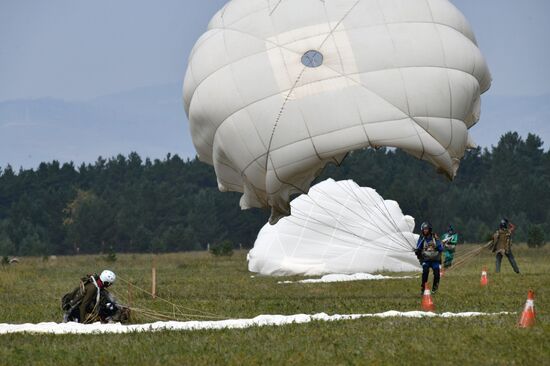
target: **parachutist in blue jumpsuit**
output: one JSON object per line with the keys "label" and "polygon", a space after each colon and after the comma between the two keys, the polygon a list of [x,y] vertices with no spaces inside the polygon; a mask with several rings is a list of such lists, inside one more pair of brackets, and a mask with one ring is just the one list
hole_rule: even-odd
{"label": "parachutist in blue jumpsuit", "polygon": [[424,292],[426,283],[428,279],[430,267],[432,269],[434,276],[432,292],[436,294],[440,279],[440,274],[441,254],[443,251],[443,246],[437,235],[432,232],[432,227],[430,223],[424,222],[421,227],[421,234],[417,243],[415,253],[421,264],[423,269],[421,289],[422,294]]}

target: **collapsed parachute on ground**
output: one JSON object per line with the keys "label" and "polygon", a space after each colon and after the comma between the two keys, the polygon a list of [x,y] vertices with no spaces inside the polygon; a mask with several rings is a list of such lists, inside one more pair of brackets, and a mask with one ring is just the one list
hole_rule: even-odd
{"label": "collapsed parachute on ground", "polygon": [[414,250],[418,235],[413,234],[415,222],[411,216],[404,216],[397,202],[383,199],[374,189],[360,187],[352,181],[336,181],[329,179],[312,187],[308,195],[302,195],[291,202],[292,214],[283,218],[275,225],[266,224],[262,229],[248,257],[250,271],[266,275],[321,275],[334,273],[349,274],[364,272],[391,271],[397,272],[408,271],[415,271],[420,268]]}
{"label": "collapsed parachute on ground", "polygon": [[215,167],[220,190],[243,192],[241,208],[272,207],[272,222],[289,211],[290,194],[307,192],[312,181],[328,162],[340,164],[348,152],[361,148],[386,146],[400,148],[417,157],[431,162],[438,170],[453,178],[466,148],[473,146],[468,131],[480,117],[480,94],[489,89],[491,82],[490,73],[467,20],[448,0],[396,0],[388,1],[366,0],[232,0],[213,17],[206,33],[197,42],[190,57],[184,85],[184,101],[195,147],[201,160]]}

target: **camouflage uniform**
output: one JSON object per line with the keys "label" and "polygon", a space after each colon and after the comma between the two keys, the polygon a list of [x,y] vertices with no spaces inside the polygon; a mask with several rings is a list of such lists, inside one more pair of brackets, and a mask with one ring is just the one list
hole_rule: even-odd
{"label": "camouflage uniform", "polygon": [[492,246],[492,250],[496,255],[496,272],[499,273],[503,256],[506,255],[515,272],[520,273],[519,268],[512,253],[511,247],[512,245],[512,233],[509,229],[505,228],[500,228],[493,234]]}

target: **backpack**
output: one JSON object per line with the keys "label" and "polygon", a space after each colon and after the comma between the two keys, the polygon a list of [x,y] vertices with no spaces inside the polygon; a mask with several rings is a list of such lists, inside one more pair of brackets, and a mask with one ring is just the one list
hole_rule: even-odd
{"label": "backpack", "polygon": [[88,275],[80,279],[80,283],[78,287],[64,295],[61,300],[61,305],[62,309],[66,312],[70,312],[71,311],[80,305],[84,296],[85,292],[85,286],[92,282],[92,276],[96,279],[100,277],[96,274]]}

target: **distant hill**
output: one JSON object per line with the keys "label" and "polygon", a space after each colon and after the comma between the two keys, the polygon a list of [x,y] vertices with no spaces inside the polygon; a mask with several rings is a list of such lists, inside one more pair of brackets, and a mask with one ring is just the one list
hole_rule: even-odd
{"label": "distant hill", "polygon": [[[175,83],[137,89],[104,96],[88,101],[67,101],[52,99],[20,100],[0,102],[0,167],[10,164],[16,168],[21,166],[28,168],[37,166],[40,162],[53,160],[83,162],[94,162],[98,156],[109,157],[120,153],[127,154],[132,151],[153,158],[164,158],[167,153],[178,154],[183,158],[194,157],[195,153],[181,100],[181,84]],[[537,134],[548,144],[550,140],[550,94],[536,97],[504,97],[488,95],[483,97],[483,109],[481,122],[471,131],[478,145],[487,146],[497,143],[502,133],[512,130],[519,131],[523,136],[532,131]]]}
{"label": "distant hill", "polygon": [[181,98],[181,85],[173,84],[134,90],[105,96],[88,101],[76,102],[51,99],[21,100],[0,102],[0,167],[9,164],[17,168],[21,166],[27,168],[37,166],[40,162],[53,160],[83,162],[94,162],[100,155],[106,157],[137,151],[140,155],[155,158],[164,158],[167,153],[178,154],[183,157],[194,157],[195,153],[191,140]]}

